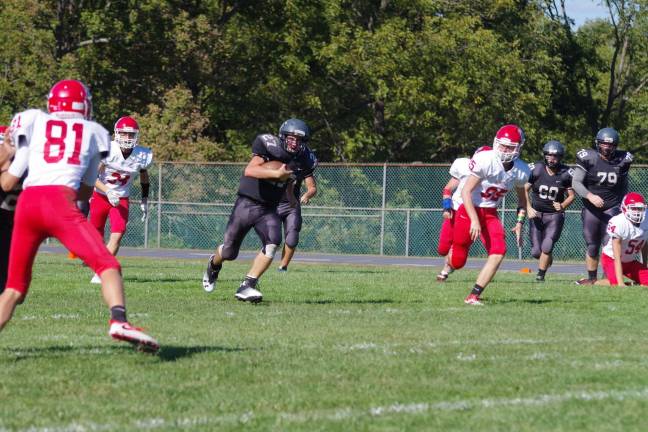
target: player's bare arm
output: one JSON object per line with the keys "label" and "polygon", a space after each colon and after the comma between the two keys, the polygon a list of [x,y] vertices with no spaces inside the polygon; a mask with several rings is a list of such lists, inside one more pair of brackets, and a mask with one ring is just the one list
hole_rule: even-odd
{"label": "player's bare arm", "polygon": [[527,190],[526,187],[516,187],[517,198],[518,200],[517,216],[517,220],[515,225],[512,230],[516,236],[517,245],[521,245],[522,237],[522,229],[527,212],[528,202]]}
{"label": "player's bare arm", "polygon": [[[554,208],[558,211],[563,211],[567,209],[573,202],[576,196],[574,190],[570,188],[566,190],[567,196],[563,202],[562,203],[554,201],[553,204]],[[531,217],[530,215],[529,218]]]}
{"label": "player's bare arm", "polygon": [[317,192],[317,187],[315,179],[312,175],[304,179],[304,183],[306,184],[307,190],[302,196],[300,200],[301,204],[308,204],[311,198],[315,196]]}
{"label": "player's bare arm", "polygon": [[474,175],[470,175],[466,181],[461,193],[464,207],[471,221],[470,228],[470,232],[471,240],[475,240],[481,235],[481,225],[471,196],[474,189],[481,183],[482,179]]}
{"label": "player's bare arm", "polygon": [[[535,209],[534,210],[531,204],[531,200],[527,198],[526,213],[528,218],[531,219],[537,217],[537,213]],[[532,183],[526,183],[524,186],[524,193],[526,197],[528,197],[528,195],[532,187]]]}
{"label": "player's bare arm", "polygon": [[461,181],[453,176],[447,183],[443,189],[442,194],[443,211],[442,216],[446,219],[450,219],[452,216],[452,195],[454,191],[458,186]]}
{"label": "player's bare arm", "polygon": [[617,281],[617,286],[625,286],[624,281],[621,258],[622,256],[622,240],[619,238],[612,238],[612,246],[613,250],[614,260],[615,273]]}
{"label": "player's bare arm", "polygon": [[287,180],[292,173],[292,171],[287,168],[285,164],[277,169],[274,169],[263,167],[265,161],[262,157],[254,155],[244,170],[244,176],[262,179],[283,181]]}

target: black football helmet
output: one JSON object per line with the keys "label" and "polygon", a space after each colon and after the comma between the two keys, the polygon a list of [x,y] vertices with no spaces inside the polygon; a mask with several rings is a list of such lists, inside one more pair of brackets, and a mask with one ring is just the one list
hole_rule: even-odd
{"label": "black football helmet", "polygon": [[[287,152],[294,155],[298,154],[303,150],[304,146],[309,140],[311,135],[311,131],[308,125],[303,120],[292,118],[284,122],[279,129],[279,136],[282,148]],[[288,140],[285,138],[289,135],[296,137],[296,140]]]}
{"label": "black football helmet", "polygon": [[[543,152],[545,163],[549,168],[554,168],[560,164],[564,156],[565,150],[564,146],[560,142],[556,140],[549,140],[543,147]],[[556,156],[556,160],[551,162],[550,163],[547,157],[547,156],[551,155]]]}
{"label": "black football helmet", "polygon": [[620,137],[618,133],[614,128],[607,127],[599,130],[596,136],[595,141],[596,148],[600,155],[604,156],[605,158],[609,158],[615,151],[618,146],[620,141]]}

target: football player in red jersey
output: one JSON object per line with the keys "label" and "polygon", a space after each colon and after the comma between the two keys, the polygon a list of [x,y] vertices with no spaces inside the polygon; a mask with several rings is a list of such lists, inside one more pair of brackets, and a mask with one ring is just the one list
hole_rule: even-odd
{"label": "football player in red jersey", "polygon": [[494,140],[493,150],[480,152],[474,155],[469,164],[470,175],[466,176],[461,194],[463,203],[459,208],[455,217],[454,233],[451,256],[452,268],[459,269],[465,265],[471,245],[477,238],[481,238],[488,255],[487,260],[479,274],[472,290],[465,300],[465,304],[482,305],[480,296],[497,271],[506,253],[505,232],[497,213],[497,209],[503,196],[514,186],[518,197],[518,222],[513,229],[520,244],[521,230],[526,211],[526,195],[523,187],[529,176],[529,169],[527,164],[518,158],[524,142],[524,133],[517,125],[508,124],[499,129]]}
{"label": "football player in red jersey", "polygon": [[[142,197],[140,207],[142,211],[142,222],[146,219],[148,212],[149,178],[148,169],[152,163],[153,157],[151,149],[138,145],[140,129],[136,120],[128,115],[118,119],[114,127],[114,138],[111,142],[108,156],[102,160],[99,169],[99,174],[90,204],[90,221],[103,237],[106,221],[110,218],[111,231],[107,247],[113,255],[117,254],[128,223],[130,189],[135,177],[139,174],[142,191]],[[100,277],[96,273],[90,283],[101,283]]]}
{"label": "football player in red jersey", "polygon": [[[609,221],[607,227],[608,240],[602,251],[601,261],[603,270],[609,281],[610,285],[617,285],[624,286],[624,275],[643,286],[648,285],[648,268],[646,264],[648,257],[648,222],[645,218],[646,214],[646,203],[644,198],[640,193],[630,192],[623,199],[621,203],[621,214],[612,217]],[[637,259],[639,252],[642,257],[642,262]]]}
{"label": "football player in red jersey", "polygon": [[106,248],[100,235],[78,209],[75,201],[87,199],[97,178],[97,171],[100,160],[109,150],[109,134],[102,126],[90,120],[91,96],[85,84],[75,80],[63,80],[53,85],[48,97],[48,113],[34,108],[14,115],[11,125],[11,139],[15,156],[8,170],[0,173],[0,185],[4,191],[11,190],[27,172],[16,210],[14,230],[11,245],[8,278],[5,290],[0,296],[0,330],[10,320],[17,305],[23,302],[30,286],[33,263],[41,242],[48,237],[55,237],[67,248],[78,256],[101,277],[103,297],[110,310],[109,335],[114,339],[129,342],[146,351],[155,352],[160,348],[156,340],[138,328],[131,326],[126,317],[125,298],[120,265]]}

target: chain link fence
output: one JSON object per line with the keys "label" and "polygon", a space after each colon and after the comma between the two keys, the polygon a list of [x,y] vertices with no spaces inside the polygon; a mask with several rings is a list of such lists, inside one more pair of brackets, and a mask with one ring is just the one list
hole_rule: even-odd
{"label": "chain link fence", "polygon": [[[329,253],[416,256],[435,256],[442,222],[441,191],[449,179],[448,164],[325,164],[320,165],[316,171],[318,193],[302,211],[304,220],[299,247],[301,251]],[[149,218],[142,223],[139,207],[132,204],[129,228],[122,244],[139,247],[211,249],[221,242],[245,163],[219,163],[209,164],[164,162],[152,166],[149,171],[151,184]],[[581,203],[578,197],[568,211],[562,236],[554,250],[555,259],[582,259],[585,251],[580,215]],[[517,202],[516,193],[510,192],[500,207],[500,215],[507,231],[515,225]],[[636,166],[631,169],[630,189],[644,194],[648,192],[648,166]],[[518,250],[513,233],[507,234],[508,256],[530,258],[530,243],[528,239],[528,224],[525,224],[525,237],[523,247]],[[242,250],[256,250],[261,247],[257,236],[251,231],[243,245]],[[471,256],[486,256],[481,242],[477,241],[471,250]],[[140,187],[133,187],[132,201],[137,202],[140,198]]]}

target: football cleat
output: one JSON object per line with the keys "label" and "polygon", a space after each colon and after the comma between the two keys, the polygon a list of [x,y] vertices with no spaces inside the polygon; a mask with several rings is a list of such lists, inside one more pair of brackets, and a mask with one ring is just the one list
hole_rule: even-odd
{"label": "football cleat", "polygon": [[287,267],[280,266],[279,268],[278,266],[278,272],[280,272],[284,273],[288,271]]}
{"label": "football cleat", "polygon": [[584,278],[575,282],[576,285],[593,285],[595,284],[597,280],[595,279]]}
{"label": "football cleat", "polygon": [[471,293],[465,298],[464,302],[465,304],[474,305],[483,305],[483,304],[479,296]]}
{"label": "football cleat", "polygon": [[98,274],[95,273],[90,282],[92,284],[101,284],[101,279]]}
{"label": "football cleat", "polygon": [[545,276],[539,275],[537,275],[535,279],[537,283],[538,282],[545,282]]}
{"label": "football cleat", "polygon": [[436,275],[436,280],[439,282],[445,282],[448,278],[449,274],[442,272],[440,272],[440,273]]}
{"label": "football cleat", "polygon": [[142,328],[133,327],[130,323],[110,320],[109,334],[113,339],[131,343],[140,351],[151,353],[156,353],[159,349],[159,344],[155,339],[143,332]]}
{"label": "football cleat", "polygon": [[211,255],[208,260],[207,267],[203,275],[203,289],[207,292],[212,292],[215,288],[216,283],[220,269],[216,270],[212,269],[212,260],[215,255]]}
{"label": "football cleat", "polygon": [[258,303],[262,301],[262,293],[253,287],[249,286],[244,280],[239,287],[235,295],[236,299],[242,301],[254,303]]}

